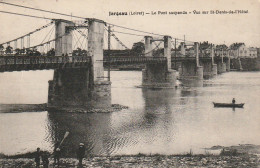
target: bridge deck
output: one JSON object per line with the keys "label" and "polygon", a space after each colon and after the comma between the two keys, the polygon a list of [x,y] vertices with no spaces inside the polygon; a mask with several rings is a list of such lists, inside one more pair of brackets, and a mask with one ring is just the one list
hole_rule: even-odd
{"label": "bridge deck", "polygon": [[76,67],[87,67],[91,61],[91,57],[87,56],[74,57],[62,56],[0,56],[0,72],[20,71],[33,70],[55,69],[61,68]]}
{"label": "bridge deck", "polygon": [[[22,55],[24,56],[0,56],[0,72],[16,71],[31,70],[35,70],[54,69],[63,68],[76,67],[74,68],[88,67],[91,62],[91,56],[28,56]],[[110,61],[107,57],[103,60],[98,61],[103,61],[106,66],[110,62],[111,66],[112,65],[117,65],[138,64],[144,64],[149,63],[153,64],[162,63],[166,63],[168,58],[162,57],[124,57],[120,56],[120,57],[111,56]],[[194,61],[197,59],[194,57],[172,57],[171,60],[173,62],[185,62]],[[211,57],[199,57],[200,61],[211,61]],[[215,61],[217,60],[221,60],[221,56],[220,58],[214,57]]]}
{"label": "bridge deck", "polygon": [[[91,57],[89,56],[76,56],[74,57],[70,56],[0,56],[0,72],[5,72],[29,70],[38,70],[51,69],[66,68],[73,67],[77,68],[83,67],[87,67],[91,61]],[[99,60],[104,62],[105,65],[109,62],[113,65],[116,64],[120,65],[123,64],[135,64],[156,63],[166,63],[167,59],[164,57],[131,57],[125,58],[127,57],[121,57],[117,58],[113,57],[108,61],[108,59],[103,60]]]}

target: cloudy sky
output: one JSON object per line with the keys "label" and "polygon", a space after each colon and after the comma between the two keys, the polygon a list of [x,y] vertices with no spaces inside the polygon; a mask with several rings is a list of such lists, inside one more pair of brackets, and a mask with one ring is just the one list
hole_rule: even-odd
{"label": "cloudy sky", "polygon": [[[172,0],[124,0],[63,0],[1,0],[1,1],[48,10],[90,18],[98,18],[110,23],[141,30],[181,38],[185,35],[186,39],[192,41],[208,41],[217,44],[224,43],[228,45],[234,42],[245,42],[247,46],[260,47],[260,0]],[[0,43],[10,40],[34,30],[43,25],[48,24],[48,20],[25,17],[0,13]],[[78,20],[74,18],[41,12],[2,4],[0,4],[0,10],[47,17],[54,18],[59,18],[71,20]],[[221,10],[248,10],[248,14],[193,14],[194,10],[200,11]],[[152,11],[157,13],[157,15],[133,16],[135,15],[119,16],[109,16],[109,12],[140,12],[151,13]],[[123,42],[130,48],[133,42],[140,40],[141,37],[125,35],[118,35]],[[188,15],[169,15],[169,11],[187,11]],[[158,15],[158,11],[167,11],[168,15]],[[137,33],[128,31],[124,32]]]}

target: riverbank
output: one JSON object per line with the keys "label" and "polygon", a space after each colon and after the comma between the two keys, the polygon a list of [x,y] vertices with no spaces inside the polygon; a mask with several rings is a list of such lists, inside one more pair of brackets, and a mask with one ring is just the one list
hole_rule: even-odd
{"label": "riverbank", "polygon": [[13,113],[26,112],[30,112],[49,111],[60,111],[74,113],[107,113],[119,111],[124,109],[128,109],[130,107],[117,104],[112,104],[110,108],[101,109],[97,109],[93,108],[92,109],[80,108],[70,108],[52,109],[47,107],[47,103],[43,103],[45,104],[0,104],[0,112],[5,113]]}
{"label": "riverbank", "polygon": [[[260,146],[251,144],[242,144],[244,145],[232,146],[228,147],[218,146],[214,146],[210,148],[205,148],[206,151],[205,154],[198,154],[194,155],[191,150],[189,153],[180,155],[158,155],[160,154],[150,155],[141,154],[135,155],[99,156],[93,156],[87,155],[85,159],[84,157],[83,164],[84,167],[200,167],[204,168],[209,167],[242,167],[249,168],[260,167]],[[34,158],[33,160],[34,153],[28,153],[26,154],[16,155],[10,156],[0,155],[0,165],[4,168],[22,167],[31,168],[35,167]],[[77,167],[78,163],[77,158],[69,157],[60,159],[60,168],[73,167]],[[220,153],[216,155],[211,154],[210,150],[220,150]],[[54,162],[53,158],[49,158],[50,163],[49,166],[52,167],[54,166]],[[47,152],[42,152],[46,155],[52,155]]]}
{"label": "riverbank", "polygon": [[[146,155],[124,156],[116,156],[108,157],[102,156],[90,157],[83,159],[83,166],[86,167],[204,167],[248,167],[252,168],[260,166],[260,160],[259,156],[246,154],[246,155],[231,156],[213,155],[180,155],[181,156],[173,155],[168,156],[164,155]],[[4,168],[22,167],[31,168],[35,167],[34,159],[26,158],[20,158],[18,159],[0,159],[0,165]],[[60,161],[60,167],[62,168],[73,167],[77,167],[78,163],[77,159],[73,158],[62,158]],[[51,157],[49,166],[52,167],[54,162]]]}

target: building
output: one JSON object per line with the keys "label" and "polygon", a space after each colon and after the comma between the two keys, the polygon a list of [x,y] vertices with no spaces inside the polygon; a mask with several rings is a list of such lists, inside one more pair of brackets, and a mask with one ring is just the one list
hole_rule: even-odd
{"label": "building", "polygon": [[260,58],[260,48],[257,48],[257,57]]}
{"label": "building", "polygon": [[256,58],[258,53],[257,48],[251,47],[246,47],[244,43],[234,43],[230,46],[229,50],[229,54],[231,58]]}
{"label": "building", "polygon": [[216,45],[215,50],[215,56],[222,56],[223,54],[224,57],[228,55],[229,51],[227,46],[224,44],[220,44],[222,45]]}
{"label": "building", "polygon": [[249,57],[252,58],[256,58],[257,56],[257,48],[251,47],[248,48],[249,52]]}
{"label": "building", "polygon": [[212,44],[208,43],[208,41],[200,43],[199,44],[199,50],[200,56],[205,56],[203,57],[208,56],[209,57],[210,56]]}
{"label": "building", "polygon": [[244,43],[233,43],[229,48],[229,54],[230,58],[246,57],[247,56],[249,52]]}

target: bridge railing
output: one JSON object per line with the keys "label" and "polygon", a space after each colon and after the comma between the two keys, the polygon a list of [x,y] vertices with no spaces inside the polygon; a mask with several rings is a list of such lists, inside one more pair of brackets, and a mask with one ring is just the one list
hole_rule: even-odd
{"label": "bridge railing", "polygon": [[104,59],[104,62],[117,63],[147,63],[151,62],[151,63],[155,62],[159,63],[162,62],[166,62],[167,60],[167,58],[165,57],[113,57],[111,58],[110,59],[110,60],[107,58]]}
{"label": "bridge railing", "polygon": [[81,63],[90,62],[91,60],[92,59],[88,56],[49,56],[0,56],[0,65],[13,65],[38,64],[50,64],[69,63]]}

